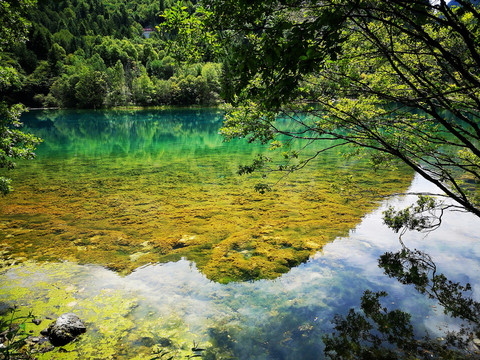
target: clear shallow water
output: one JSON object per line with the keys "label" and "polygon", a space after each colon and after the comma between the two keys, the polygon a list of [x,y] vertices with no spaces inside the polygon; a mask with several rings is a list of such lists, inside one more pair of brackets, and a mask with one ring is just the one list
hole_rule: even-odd
{"label": "clear shallow water", "polygon": [[183,257],[194,262],[209,279],[223,283],[238,280],[272,279],[305,261],[325,244],[346,233],[359,223],[363,215],[377,206],[379,196],[406,189],[412,177],[412,173],[387,171],[374,173],[362,162],[346,162],[336,151],[321,157],[306,171],[294,174],[280,181],[271,193],[261,194],[254,191],[254,185],[259,182],[275,183],[280,177],[273,175],[264,180],[261,173],[242,177],[237,175],[238,165],[250,163],[257,153],[267,151],[264,147],[243,141],[224,143],[218,133],[221,122],[221,113],[215,110],[142,111],[59,111],[31,112],[24,117],[25,125],[45,140],[38,150],[38,158],[33,161],[21,163],[13,173],[15,191],[3,201],[0,211],[0,240],[12,256],[40,260],[69,260],[87,264],[99,264],[125,274],[145,264],[178,260]]}
{"label": "clear shallow water", "polygon": [[[263,359],[321,359],[323,349],[320,336],[332,329],[331,320],[336,313],[346,314],[350,307],[358,307],[363,290],[386,290],[390,295],[385,301],[390,306],[411,312],[418,330],[427,329],[434,334],[441,334],[447,321],[438,304],[417,294],[415,290],[387,277],[377,265],[378,257],[386,251],[394,251],[400,248],[397,235],[382,225],[381,212],[389,205],[403,206],[412,201],[409,197],[392,199],[376,205],[375,210],[367,211],[359,223],[331,242],[326,243],[308,260],[272,280],[262,280],[221,284],[209,279],[194,262],[185,257],[172,262],[147,264],[123,275],[99,265],[80,265],[70,262],[37,263],[29,261],[10,268],[1,275],[0,301],[6,304],[14,303],[32,308],[41,316],[55,315],[72,310],[86,320],[89,330],[76,344],[68,346],[69,353],[55,353],[56,358],[131,358],[151,359],[153,344],[161,344],[179,356],[190,354],[193,341],[208,349],[203,356],[207,358]],[[403,239],[407,246],[426,251],[435,261],[439,271],[456,281],[469,281],[473,286],[475,299],[480,300],[479,286],[480,230],[478,220],[468,214],[448,213],[441,228],[426,237],[422,234],[408,233]],[[429,185],[416,177],[411,185],[411,191],[430,190]],[[65,156],[64,152],[57,151],[59,157]]]}

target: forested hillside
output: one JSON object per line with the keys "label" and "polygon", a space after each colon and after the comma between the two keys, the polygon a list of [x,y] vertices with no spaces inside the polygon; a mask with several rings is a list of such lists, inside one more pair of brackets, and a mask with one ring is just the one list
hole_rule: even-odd
{"label": "forested hillside", "polygon": [[[138,1],[118,0],[103,1],[93,0],[70,0],[64,1],[42,0],[27,14],[31,25],[27,41],[15,43],[3,54],[2,61],[16,67],[21,75],[21,84],[16,84],[15,88],[2,89],[3,95],[13,102],[21,102],[30,107],[70,107],[93,108],[133,105],[141,106],[211,104],[219,101],[221,66],[212,59],[204,58],[202,63],[185,65],[177,62],[171,57],[162,35],[158,31],[151,32],[146,39],[143,28],[154,28],[161,20],[160,14],[174,4],[172,0],[151,1],[143,0]],[[186,5],[191,9],[195,4],[194,0]]]}

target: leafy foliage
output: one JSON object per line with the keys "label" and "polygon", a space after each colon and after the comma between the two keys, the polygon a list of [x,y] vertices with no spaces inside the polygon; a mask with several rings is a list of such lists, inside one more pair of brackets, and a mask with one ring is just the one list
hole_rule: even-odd
{"label": "leafy foliage", "polygon": [[[34,107],[91,108],[136,105],[144,106],[161,105],[200,105],[216,104],[219,100],[221,68],[214,57],[203,53],[196,59],[199,71],[190,72],[191,65],[174,60],[175,49],[168,47],[165,42],[167,35],[159,31],[151,31],[157,24],[168,23],[164,15],[160,18],[159,13],[169,14],[169,7],[176,6],[174,1],[165,0],[159,2],[115,0],[104,2],[89,0],[76,0],[61,2],[44,0],[24,15],[32,25],[26,43],[10,42],[4,53],[5,58],[11,65],[11,69],[20,75],[16,81],[16,88],[8,94],[12,101],[21,101],[28,106]],[[186,1],[182,7],[192,9],[194,3]],[[144,26],[149,29],[144,37]]]}
{"label": "leafy foliage", "polygon": [[[14,169],[15,165],[14,159],[32,159],[35,155],[34,151],[36,146],[40,141],[38,138],[30,134],[22,132],[18,129],[21,125],[19,118],[24,108],[20,105],[16,105],[9,107],[4,103],[0,103],[0,168]],[[0,190],[4,196],[11,190],[11,181],[4,177],[0,177]]]}
{"label": "leafy foliage", "polygon": [[31,9],[36,3],[36,0],[22,0],[18,1],[2,1],[0,4],[0,18],[3,26],[0,29],[0,50],[16,41],[24,41],[30,24],[26,18],[27,11]]}
{"label": "leafy foliage", "polygon": [[28,335],[26,331],[26,323],[35,319],[31,312],[26,315],[17,314],[17,309],[12,308],[7,311],[11,314],[0,318],[0,345],[0,352],[1,358],[5,360],[16,359],[33,359],[28,352],[29,351],[24,349]]}
{"label": "leafy foliage", "polygon": [[[479,71],[478,24],[479,14],[477,6],[462,0],[459,7],[450,7],[443,1],[432,4],[427,1],[345,1],[341,0],[296,2],[277,0],[261,2],[205,0],[202,5],[215,15],[206,20],[212,32],[222,31],[227,60],[228,77],[233,89],[230,97],[233,107],[229,108],[223,132],[226,138],[243,137],[264,142],[275,142],[286,136],[300,140],[304,144],[323,141],[327,150],[334,139],[351,147],[353,155],[370,158],[373,167],[388,166],[400,162],[409,166],[468,211],[480,215],[478,196],[479,164]],[[288,117],[297,125],[294,129],[282,127],[276,120],[281,117]]]}
{"label": "leafy foliage", "polygon": [[[22,78],[15,68],[8,63],[2,53],[4,49],[18,41],[24,40],[29,23],[25,19],[25,14],[35,2],[31,1],[2,1],[0,4],[0,21],[2,25],[0,32],[0,94],[1,98],[0,103],[0,168],[14,169],[15,165],[14,159],[32,159],[35,155],[34,151],[36,146],[40,140],[34,136],[23,132],[19,129],[21,125],[19,118],[24,109],[23,105],[10,105],[7,98],[8,94],[20,84]],[[2,176],[0,178],[0,192],[4,195],[11,191],[11,180]]]}
{"label": "leafy foliage", "polygon": [[163,20],[157,28],[169,36],[169,49],[176,59],[181,60],[198,61],[206,57],[215,55],[219,50],[218,34],[207,30],[206,25],[214,15],[214,13],[201,6],[195,8],[195,11],[192,15],[188,7],[183,5],[182,1],[178,1],[175,5],[170,8],[165,10],[161,17]]}
{"label": "leafy foliage", "polygon": [[[301,168],[323,151],[347,145],[352,155],[369,158],[373,169],[405,164],[457,202],[448,206],[438,202],[429,194],[421,194],[417,204],[401,211],[390,209],[385,213],[385,222],[396,231],[436,229],[440,224],[442,212],[449,207],[459,208],[480,216],[479,188],[480,174],[479,88],[480,52],[478,40],[480,15],[477,2],[459,1],[456,7],[449,6],[446,1],[348,1],[340,0],[295,2],[282,0],[255,2],[240,0],[203,0],[203,6],[214,14],[204,20],[214,35],[219,33],[226,56],[225,70],[230,90],[226,95],[229,103],[222,133],[226,139],[246,138],[285,152],[286,164],[274,164],[265,155],[255,158],[252,164],[241,166],[239,172],[247,174],[257,170],[293,171]],[[444,342],[416,338],[406,313],[397,310],[389,311],[380,304],[380,298],[387,294],[366,292],[362,300],[362,314],[352,310],[346,318],[335,318],[336,336],[325,338],[327,355],[334,359],[461,358],[467,356],[462,335],[450,337]],[[388,274],[407,284],[414,284],[418,290],[439,299],[450,314],[478,324],[478,306],[467,296],[471,286],[448,281],[443,275],[437,275],[428,255],[403,248],[401,252],[385,255],[380,262]],[[321,140],[325,145],[322,150],[302,157],[302,149]],[[292,151],[289,147],[293,142],[286,139],[295,139],[298,148]],[[268,184],[258,184],[258,190],[266,191]],[[287,125],[280,119],[291,119]]]}

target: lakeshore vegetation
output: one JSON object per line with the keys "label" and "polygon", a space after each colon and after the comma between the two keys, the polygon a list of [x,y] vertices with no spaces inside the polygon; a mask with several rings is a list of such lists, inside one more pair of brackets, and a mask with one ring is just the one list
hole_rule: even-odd
{"label": "lakeshore vegetation", "polygon": [[[154,27],[161,21],[160,14],[172,5],[173,1],[118,1],[75,0],[71,1],[40,1],[34,7],[31,3],[23,18],[31,24],[25,40],[11,43],[2,54],[2,61],[18,69],[19,77],[15,86],[3,90],[2,95],[12,102],[21,102],[28,107],[96,108],[133,105],[144,106],[167,105],[213,105],[219,103],[221,84],[221,66],[214,58],[206,56],[197,63],[182,63],[173,58],[165,41],[165,36]],[[191,9],[194,5],[189,1],[186,6]]]}

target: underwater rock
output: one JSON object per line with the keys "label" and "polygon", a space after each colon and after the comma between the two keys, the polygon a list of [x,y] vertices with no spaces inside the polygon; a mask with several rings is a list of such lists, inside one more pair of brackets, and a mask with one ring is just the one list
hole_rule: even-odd
{"label": "underwater rock", "polygon": [[56,322],[50,325],[46,331],[51,343],[55,346],[62,346],[67,344],[73,340],[79,335],[86,332],[86,328],[84,324],[76,314],[70,313],[66,313],[61,315],[57,318]]}
{"label": "underwater rock", "polygon": [[149,337],[142,337],[139,341],[140,344],[147,347],[153,347],[155,344],[155,340],[153,338]]}
{"label": "underwater rock", "polygon": [[56,348],[50,343],[48,338],[43,336],[42,337],[36,336],[29,336],[25,341],[26,345],[28,346],[29,350],[32,354],[35,353],[45,353],[51,351],[52,351]]}
{"label": "underwater rock", "polygon": [[173,246],[174,249],[182,248],[187,246],[191,245],[192,241],[195,240],[196,236],[193,236],[183,235],[182,238],[177,241]]}
{"label": "underwater rock", "polygon": [[156,343],[160,346],[163,347],[168,347],[173,345],[173,343],[169,338],[165,337],[162,337],[158,339]]}

